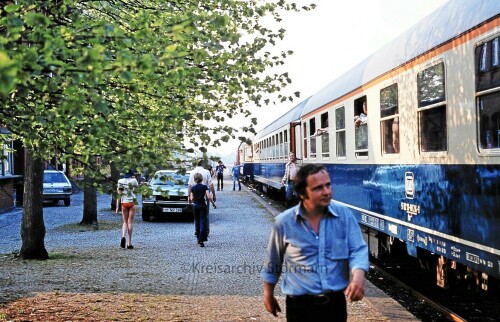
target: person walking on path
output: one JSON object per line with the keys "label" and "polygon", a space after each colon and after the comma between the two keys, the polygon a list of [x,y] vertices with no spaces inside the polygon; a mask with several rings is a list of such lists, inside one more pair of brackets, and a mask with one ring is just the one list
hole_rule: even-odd
{"label": "person walking on path", "polygon": [[[122,235],[120,243],[121,248],[133,249],[132,239],[133,227],[133,223],[135,214],[136,206],[136,198],[135,191],[138,186],[138,181],[136,180],[134,171],[131,170],[125,174],[123,178],[118,180],[117,191],[119,195],[120,202],[122,210]],[[128,242],[126,245],[126,236],[128,232]],[[117,212],[119,205],[117,202]]]}
{"label": "person walking on path", "polygon": [[[209,170],[203,168],[204,162],[203,160],[199,160],[196,167],[191,171],[190,176],[188,182],[188,202],[190,203],[192,202],[191,197],[191,187],[195,184],[194,177],[195,173],[200,173],[204,179],[200,182],[208,187],[212,195],[212,200],[216,203],[216,195],[214,186],[212,180],[212,176]],[[209,222],[209,218],[210,208],[207,202],[207,237],[210,231]]]}
{"label": "person walking on path", "polygon": [[294,187],[294,183],[299,167],[296,162],[296,157],[294,152],[289,152],[289,161],[285,167],[285,172],[281,183],[285,188],[285,208],[289,208],[294,205],[294,198],[295,194]]}
{"label": "person walking on path", "polygon": [[[286,296],[286,321],[347,321],[346,296],[348,301],[360,301],[364,295],[365,272],[369,271],[368,249],[358,224],[350,209],[332,200],[332,190],[329,174],[322,165],[309,164],[304,166],[298,171],[295,183],[295,188],[300,199],[299,205],[284,211],[276,217],[269,240],[264,268],[261,274],[264,281],[263,297],[266,310],[275,316],[281,309],[274,295],[275,286],[282,272],[284,276],[281,289]],[[352,273],[352,279],[348,278]]]}
{"label": "person walking on path", "polygon": [[241,165],[238,165],[236,161],[232,169],[233,187],[233,191],[235,191],[236,187],[236,182],[238,183],[239,189],[237,190],[241,191],[241,183],[239,179],[240,179],[240,171]]}
{"label": "person walking on path", "polygon": [[216,208],[216,204],[212,199],[211,195],[210,195],[208,186],[202,184],[203,178],[202,174],[198,173],[194,173],[194,180],[196,184],[191,187],[190,199],[193,203],[193,210],[195,226],[195,234],[197,238],[200,247],[204,247],[204,243],[208,240],[208,235],[207,230],[208,224],[207,207],[209,207],[209,203],[206,200],[212,203],[214,208]]}
{"label": "person walking on path", "polygon": [[226,167],[220,159],[218,162],[218,164],[215,169],[215,170],[217,177],[217,191],[223,191],[223,173],[225,168],[226,170]]}

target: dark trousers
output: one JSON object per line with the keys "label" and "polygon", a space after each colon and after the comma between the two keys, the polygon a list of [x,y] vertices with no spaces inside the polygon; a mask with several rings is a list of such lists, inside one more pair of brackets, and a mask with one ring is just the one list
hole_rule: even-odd
{"label": "dark trousers", "polygon": [[286,316],[288,322],[295,322],[312,321],[319,322],[323,321],[336,322],[343,322],[347,321],[347,307],[344,293],[340,291],[341,292],[335,292],[327,293],[321,296],[304,295],[302,296],[286,296]]}
{"label": "dark trousers", "polygon": [[208,233],[208,221],[207,206],[203,204],[204,205],[194,205],[193,207],[195,227],[195,234],[199,242],[200,241],[207,241]]}
{"label": "dark trousers", "polygon": [[223,190],[223,174],[217,174],[217,190]]}

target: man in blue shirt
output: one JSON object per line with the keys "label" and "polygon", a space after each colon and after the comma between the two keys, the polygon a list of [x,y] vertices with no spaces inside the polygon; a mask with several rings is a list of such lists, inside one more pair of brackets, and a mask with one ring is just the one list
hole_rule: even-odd
{"label": "man in blue shirt", "polygon": [[365,272],[369,270],[368,250],[359,226],[350,209],[332,200],[331,177],[322,165],[307,164],[298,171],[295,183],[295,189],[301,201],[299,205],[287,210],[276,217],[268,244],[266,260],[262,274],[264,282],[264,302],[266,310],[276,316],[281,309],[274,295],[274,289],[282,272],[283,273],[282,290],[286,297],[286,313],[287,321],[347,321],[346,296],[348,301],[357,301],[362,299],[364,295]]}
{"label": "man in blue shirt", "polygon": [[235,190],[236,186],[236,181],[238,184],[239,190],[241,190],[241,183],[239,179],[240,177],[240,171],[241,165],[240,165],[236,162],[235,161],[234,166],[232,169],[233,187],[233,191]]}

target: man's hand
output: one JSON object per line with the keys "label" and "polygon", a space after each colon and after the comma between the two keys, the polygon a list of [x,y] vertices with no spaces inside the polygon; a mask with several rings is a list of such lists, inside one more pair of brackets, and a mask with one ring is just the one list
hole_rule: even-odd
{"label": "man's hand", "polygon": [[273,315],[273,316],[277,316],[277,313],[282,311],[278,303],[276,298],[274,296],[274,289],[275,285],[264,282],[264,305],[267,311]]}
{"label": "man's hand", "polygon": [[271,298],[264,297],[264,303],[266,310],[274,316],[277,317],[277,313],[282,311],[275,297],[273,296],[269,297]]}
{"label": "man's hand", "polygon": [[346,296],[348,302],[358,301],[363,299],[364,295],[364,288],[365,272],[360,269],[356,269],[353,271],[353,275],[352,280],[345,291]]}

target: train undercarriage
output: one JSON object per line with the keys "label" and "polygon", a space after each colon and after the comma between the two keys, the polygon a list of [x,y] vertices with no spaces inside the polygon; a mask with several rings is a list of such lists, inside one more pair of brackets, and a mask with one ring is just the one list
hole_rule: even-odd
{"label": "train undercarriage", "polygon": [[481,292],[492,293],[498,293],[500,289],[500,284],[498,280],[482,272],[473,269],[462,264],[426,250],[422,248],[417,247],[417,257],[409,256],[405,242],[391,236],[372,229],[364,227],[363,232],[364,237],[369,247],[369,253],[372,258],[382,261],[389,259],[394,263],[394,259],[413,262],[415,266],[429,273],[429,278],[435,281],[429,281],[434,283],[441,288],[448,289],[453,291],[458,290],[470,293],[477,293]]}

